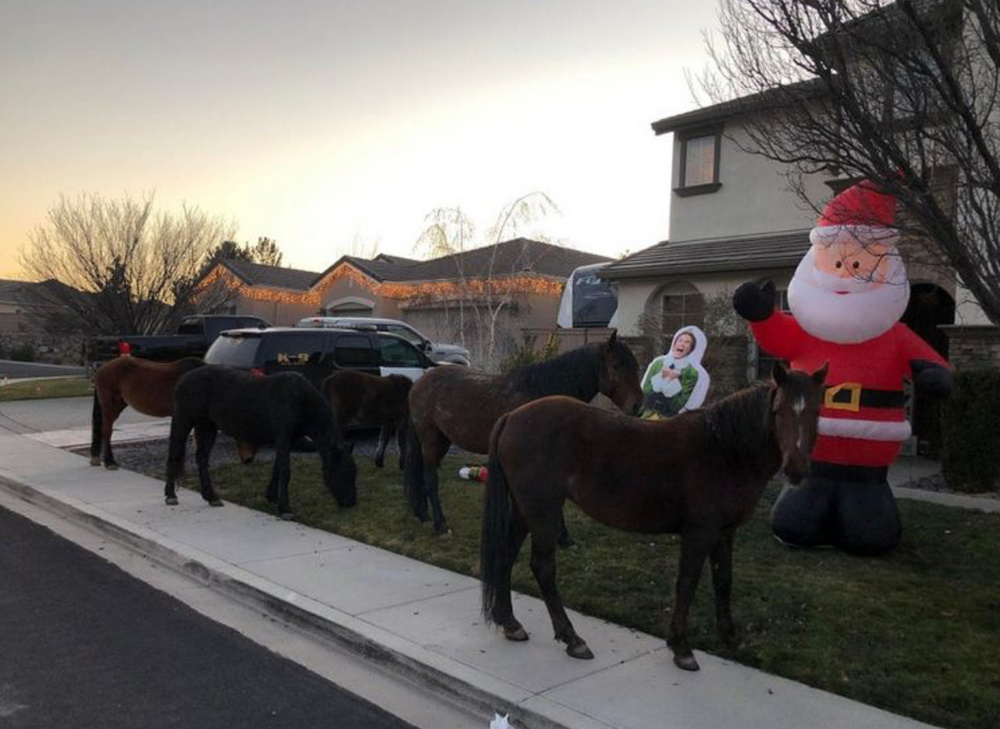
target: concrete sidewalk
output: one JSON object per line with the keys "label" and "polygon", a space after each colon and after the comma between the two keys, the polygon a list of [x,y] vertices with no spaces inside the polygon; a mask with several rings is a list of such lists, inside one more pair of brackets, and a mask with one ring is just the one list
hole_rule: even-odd
{"label": "concrete sidewalk", "polygon": [[85,459],[25,436],[0,435],[0,488],[108,535],[214,587],[333,640],[372,661],[482,715],[484,729],[494,711],[511,714],[519,726],[536,728],[625,729],[722,729],[823,727],[827,729],[913,729],[927,725],[699,652],[700,673],[677,670],[660,639],[574,613],[572,619],[597,656],[593,661],[573,661],[551,637],[551,626],[542,601],[518,595],[514,607],[533,639],[527,643],[511,643],[481,623],[478,581],[365,545],[231,504],[221,509],[208,507],[196,493],[183,491],[179,507],[164,506],[161,482],[127,471],[110,472],[89,466]]}

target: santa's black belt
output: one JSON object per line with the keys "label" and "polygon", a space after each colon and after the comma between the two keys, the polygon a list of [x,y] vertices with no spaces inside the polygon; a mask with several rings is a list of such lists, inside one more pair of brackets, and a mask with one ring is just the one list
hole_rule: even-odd
{"label": "santa's black belt", "polygon": [[824,399],[824,406],[829,409],[844,410],[856,412],[862,407],[881,408],[899,408],[905,406],[907,399],[906,394],[899,390],[882,390],[862,387],[860,383],[845,382],[835,386],[830,386],[826,388]]}

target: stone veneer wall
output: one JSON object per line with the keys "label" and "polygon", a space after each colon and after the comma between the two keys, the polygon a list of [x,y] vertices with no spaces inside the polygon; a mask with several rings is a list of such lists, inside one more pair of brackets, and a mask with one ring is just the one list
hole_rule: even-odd
{"label": "stone veneer wall", "polygon": [[55,364],[80,365],[84,364],[84,348],[86,337],[79,333],[61,334],[27,333],[13,333],[11,334],[0,334],[0,359],[10,359],[13,351],[19,349],[30,348],[34,355],[32,361]]}
{"label": "stone veneer wall", "polygon": [[989,367],[1000,368],[1000,327],[987,325],[975,326],[965,326],[954,325],[940,327],[947,335],[949,342],[949,360],[956,369],[969,369]]}

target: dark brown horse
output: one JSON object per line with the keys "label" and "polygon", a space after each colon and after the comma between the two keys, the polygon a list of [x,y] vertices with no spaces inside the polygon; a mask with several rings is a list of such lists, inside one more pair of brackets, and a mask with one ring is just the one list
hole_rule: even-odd
{"label": "dark brown horse", "polygon": [[204,364],[201,359],[191,357],[168,363],[155,362],[129,356],[120,356],[103,364],[95,373],[92,419],[91,465],[100,466],[103,444],[103,461],[106,468],[111,469],[119,468],[112,453],[111,440],[114,423],[128,405],[142,414],[157,417],[167,417],[173,415],[174,403],[174,392],[177,382],[183,374]]}
{"label": "dark brown horse", "polygon": [[682,539],[674,608],[666,639],[678,666],[689,671],[699,668],[686,640],[686,619],[706,557],[711,561],[718,629],[728,641],[734,633],[730,609],[733,536],[736,528],[750,518],[767,482],[781,469],[794,484],[805,477],[816,434],[826,366],[811,375],[776,364],[771,384],[759,384],[729,396],[706,409],[692,411],[666,421],[644,421],[585,406],[566,397],[545,398],[522,407],[500,419],[492,432],[480,554],[484,617],[499,626],[509,640],[524,641],[529,636],[513,614],[510,592],[511,570],[526,535],[531,534],[531,567],[552,620],[556,639],[565,643],[572,658],[593,658],[589,647],[574,631],[557,593],[555,552],[563,502],[569,497],[594,519],[618,529],[650,534],[679,533]]}
{"label": "dark brown horse", "polygon": [[461,366],[442,366],[429,371],[412,387],[409,398],[410,428],[405,471],[406,491],[411,510],[422,521],[427,519],[427,501],[431,504],[435,529],[440,532],[448,531],[438,492],[437,468],[452,443],[469,452],[488,454],[491,430],[501,416],[528,402],[549,395],[565,395],[587,403],[600,393],[608,397],[624,412],[634,414],[641,404],[642,396],[637,362],[631,350],[613,334],[607,342],[586,345],[540,363],[522,366],[504,375],[491,375]]}
{"label": "dark brown horse", "polygon": [[323,381],[321,390],[329,402],[339,426],[343,429],[352,421],[364,425],[377,425],[381,427],[379,444],[375,459],[375,467],[382,468],[384,464],[384,454],[389,440],[395,435],[399,451],[399,468],[403,468],[404,464],[406,440],[406,423],[408,408],[408,397],[413,381],[403,375],[392,375],[381,377],[351,370],[342,370],[334,373]]}

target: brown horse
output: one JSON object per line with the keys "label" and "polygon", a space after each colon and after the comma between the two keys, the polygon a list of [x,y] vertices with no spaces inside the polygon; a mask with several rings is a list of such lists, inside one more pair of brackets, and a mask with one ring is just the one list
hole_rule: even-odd
{"label": "brown horse", "polygon": [[[185,358],[169,363],[160,363],[126,355],[118,357],[103,364],[94,375],[94,396],[92,416],[91,466],[100,466],[103,445],[104,464],[107,469],[113,470],[119,468],[112,453],[111,440],[114,424],[124,409],[129,406],[143,414],[156,417],[172,417],[174,410],[174,393],[177,382],[184,374],[205,364],[201,359],[193,357]],[[245,463],[253,459],[256,450],[247,444],[237,443],[240,459]]]}
{"label": "brown horse", "polygon": [[328,401],[341,429],[354,420],[363,425],[377,425],[381,427],[379,444],[375,459],[375,467],[382,468],[384,464],[384,454],[389,441],[395,434],[399,451],[399,468],[403,469],[406,443],[406,421],[408,409],[408,396],[413,383],[409,378],[401,375],[392,375],[381,377],[351,370],[340,370],[323,380],[321,390]]}
{"label": "brown horse", "polygon": [[689,671],[699,668],[686,640],[687,615],[706,557],[711,561],[718,629],[728,641],[734,632],[730,609],[733,533],[750,518],[767,482],[781,469],[794,484],[806,476],[815,438],[827,366],[810,375],[775,364],[771,384],[760,383],[732,395],[703,410],[695,410],[666,421],[644,421],[585,406],[566,397],[550,397],[526,405],[500,419],[492,432],[480,555],[483,615],[513,641],[528,640],[528,634],[513,615],[510,592],[511,570],[525,537],[531,533],[531,567],[552,620],[556,639],[565,643],[572,658],[593,658],[589,647],[575,632],[563,608],[556,586],[555,548],[563,503],[569,497],[594,519],[618,529],[643,533],[680,533],[681,547],[674,608],[666,639],[678,666]]}
{"label": "brown horse", "polygon": [[111,447],[111,439],[114,423],[126,407],[130,406],[140,413],[156,417],[172,416],[174,407],[173,396],[177,382],[183,374],[204,364],[202,360],[194,357],[186,358],[169,363],[160,363],[129,356],[120,356],[103,364],[95,373],[92,419],[91,465],[98,467],[101,463],[102,444],[104,466],[109,469],[118,469]]}
{"label": "brown horse", "polygon": [[460,366],[442,366],[429,371],[412,387],[409,398],[410,428],[405,473],[406,491],[411,510],[422,521],[427,520],[427,501],[431,504],[435,529],[440,533],[448,530],[438,494],[437,468],[452,443],[469,452],[483,454],[489,453],[490,433],[499,417],[523,404],[548,395],[565,395],[587,403],[601,392],[626,413],[636,414],[642,400],[638,364],[631,350],[613,334],[607,342],[586,345],[539,363],[519,367],[504,375],[491,375]]}

